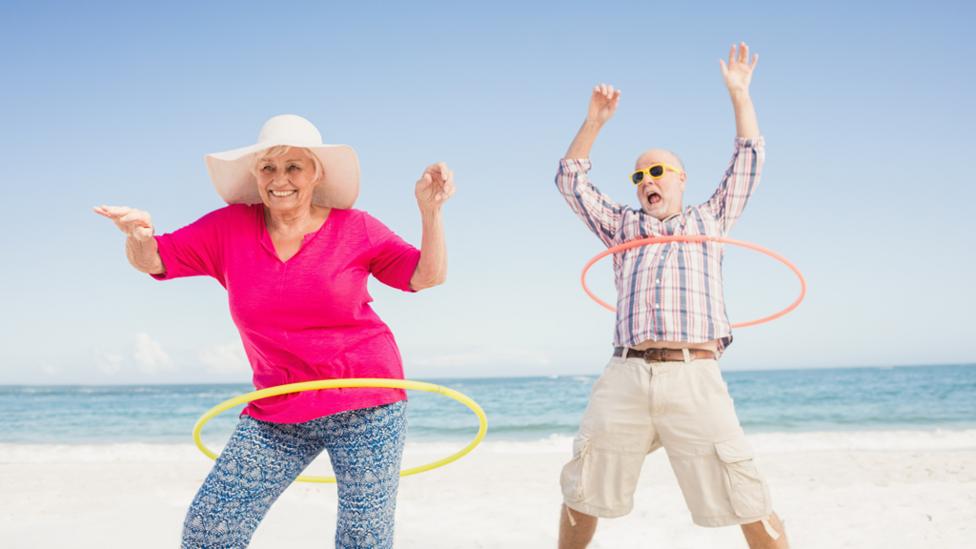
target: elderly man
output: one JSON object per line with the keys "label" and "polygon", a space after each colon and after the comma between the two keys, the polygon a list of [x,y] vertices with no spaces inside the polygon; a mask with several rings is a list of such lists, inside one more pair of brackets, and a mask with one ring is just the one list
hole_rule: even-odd
{"label": "elderly man", "polygon": [[[740,525],[750,547],[788,547],[782,523],[772,509],[766,482],[757,469],[716,360],[733,339],[722,295],[722,246],[713,242],[688,244],[675,242],[635,248],[614,255],[615,282],[618,293],[613,357],[595,385],[574,444],[574,458],[562,469],[561,482],[564,500],[560,523],[559,548],[584,548],[593,537],[599,517],[619,517],[630,512],[641,467],[646,454],[664,447],[695,524],[708,527]],[[748,87],[759,56],[750,59],[744,42],[730,51],[728,62],[719,63],[734,106],[737,130],[733,159],[714,195],[701,205],[683,208],[683,197],[687,176],[679,157],[668,151],[654,148],[641,154],[631,175],[641,209],[617,205],[588,180],[590,149],[603,125],[613,116],[621,94],[611,86],[599,85],[593,91],[586,119],[561,163],[555,184],[572,209],[607,247],[635,239],[667,235],[726,236],[758,182],[765,150]]]}

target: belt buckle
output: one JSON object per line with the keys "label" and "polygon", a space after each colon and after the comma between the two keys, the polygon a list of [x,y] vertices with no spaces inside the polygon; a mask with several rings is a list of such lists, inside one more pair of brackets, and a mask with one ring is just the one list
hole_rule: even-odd
{"label": "belt buckle", "polygon": [[652,348],[644,351],[644,359],[646,363],[655,362],[666,362],[667,360],[666,353],[668,349]]}

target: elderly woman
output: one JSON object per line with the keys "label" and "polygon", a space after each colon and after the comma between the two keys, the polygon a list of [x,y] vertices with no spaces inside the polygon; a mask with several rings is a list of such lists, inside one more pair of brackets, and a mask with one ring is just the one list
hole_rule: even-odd
{"label": "elderly woman", "polygon": [[[403,378],[401,358],[391,331],[370,306],[366,277],[370,274],[389,286],[413,292],[443,283],[446,275],[446,255],[441,214],[442,204],[454,193],[453,174],[444,163],[428,166],[415,186],[423,227],[422,245],[419,251],[364,211],[351,209],[360,189],[357,154],[348,145],[323,145],[320,133],[310,122],[296,115],[279,115],[265,122],[256,145],[206,156],[208,170],[220,196],[229,204],[174,232],[156,237],[149,213],[126,207],[101,206],[94,211],[112,220],[126,236],[126,254],[133,267],[160,280],[199,275],[213,276],[227,290],[231,316],[238,327],[257,389],[294,382],[338,378]],[[191,504],[184,524],[182,547],[245,547],[272,503],[323,449],[328,451],[338,483],[337,547],[392,547],[395,504],[405,429],[405,393],[400,390],[372,388],[306,392],[254,401],[243,410],[237,428]]]}

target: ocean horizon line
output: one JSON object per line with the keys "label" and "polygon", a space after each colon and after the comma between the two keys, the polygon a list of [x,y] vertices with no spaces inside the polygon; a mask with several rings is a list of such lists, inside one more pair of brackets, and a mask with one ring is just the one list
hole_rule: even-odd
{"label": "ocean horizon line", "polygon": [[[943,368],[976,367],[976,362],[948,362],[950,363],[840,366],[760,368],[744,369],[724,369],[723,373],[760,373],[814,371],[838,371],[904,369],[911,368]],[[123,387],[128,386],[169,386],[234,385],[249,384],[251,380],[243,381],[189,381],[133,382],[129,381],[117,383],[101,379],[99,382],[85,383],[81,382],[71,383],[14,383],[0,382],[0,387],[78,387],[101,386]],[[490,376],[479,375],[467,376],[463,375],[445,376],[422,376],[405,378],[418,381],[435,382],[439,380],[456,380],[477,381],[522,379],[531,380],[583,377],[597,377],[600,371],[585,373],[570,373]]]}

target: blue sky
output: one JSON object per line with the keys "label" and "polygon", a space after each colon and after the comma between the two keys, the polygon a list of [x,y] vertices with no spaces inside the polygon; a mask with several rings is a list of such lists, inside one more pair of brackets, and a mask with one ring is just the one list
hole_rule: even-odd
{"label": "blue sky", "polygon": [[[103,383],[249,380],[223,290],[213,279],[154,282],[127,266],[121,233],[89,210],[94,204],[122,204],[150,210],[159,231],[173,230],[222,205],[207,178],[202,155],[252,143],[263,121],[276,113],[298,113],[316,123],[327,141],[351,144],[360,154],[364,188],[358,205],[416,244],[421,234],[412,186],[425,165],[443,159],[455,169],[459,191],[446,207],[451,276],[446,286],[411,296],[371,283],[376,308],[400,341],[409,377],[597,373],[609,355],[613,317],[589,301],[578,287],[579,270],[601,245],[570,212],[551,184],[558,160],[581,123],[591,86],[606,81],[624,90],[620,108],[593,150],[593,180],[617,201],[635,203],[626,175],[639,151],[656,145],[678,151],[690,172],[685,203],[701,202],[712,192],[731,154],[735,123],[717,63],[734,41],[745,40],[761,56],[752,88],[768,150],[763,182],[731,236],[765,245],[793,260],[806,274],[810,293],[800,309],[776,323],[740,330],[722,365],[728,369],[975,362],[973,176],[976,112],[971,25],[976,10],[960,3],[888,4],[884,9],[824,4],[539,3],[343,5],[233,3],[62,4],[5,2],[1,7],[4,86],[0,86],[0,147],[7,153],[0,252],[7,261],[0,276],[0,383]],[[725,263],[727,301],[733,321],[767,314],[790,302],[798,288],[789,271],[752,252],[729,250]],[[592,271],[591,286],[609,299],[613,293],[608,264]]]}

